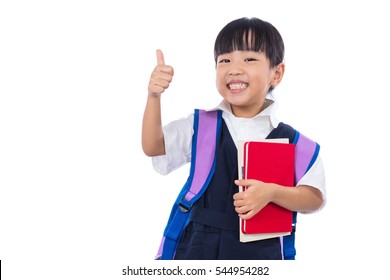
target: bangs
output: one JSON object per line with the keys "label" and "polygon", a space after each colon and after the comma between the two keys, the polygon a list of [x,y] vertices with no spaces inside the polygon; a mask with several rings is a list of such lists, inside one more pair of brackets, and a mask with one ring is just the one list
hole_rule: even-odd
{"label": "bangs", "polygon": [[226,32],[221,33],[216,42],[215,49],[215,60],[220,54],[230,53],[234,51],[246,51],[265,52],[265,41],[264,36],[258,36],[252,29],[248,28],[246,29],[240,26],[238,28],[232,27],[232,30],[226,30]]}

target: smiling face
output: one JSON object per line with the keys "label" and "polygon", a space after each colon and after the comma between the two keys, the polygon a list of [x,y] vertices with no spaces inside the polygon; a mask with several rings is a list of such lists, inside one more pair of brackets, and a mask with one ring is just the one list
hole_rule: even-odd
{"label": "smiling face", "polygon": [[233,114],[238,117],[252,118],[262,110],[265,99],[268,93],[280,83],[284,73],[284,45],[282,37],[276,28],[269,23],[256,18],[240,18],[229,23],[220,31],[216,39],[214,47],[214,57],[216,64],[216,82],[218,91],[225,100],[230,103]]}
{"label": "smiling face", "polygon": [[270,62],[264,53],[252,51],[235,51],[218,55],[216,67],[216,85],[219,92],[224,99],[230,103],[233,114],[237,117],[251,118],[258,114],[262,109],[266,97],[271,87],[274,88],[279,84],[283,76],[284,70],[284,64],[282,63],[274,67],[270,67]]}

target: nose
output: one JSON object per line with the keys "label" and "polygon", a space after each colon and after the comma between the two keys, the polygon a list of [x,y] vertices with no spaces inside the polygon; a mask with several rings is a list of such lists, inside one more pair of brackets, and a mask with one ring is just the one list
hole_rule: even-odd
{"label": "nose", "polygon": [[244,71],[242,65],[239,63],[232,63],[228,73],[233,76],[242,75]]}

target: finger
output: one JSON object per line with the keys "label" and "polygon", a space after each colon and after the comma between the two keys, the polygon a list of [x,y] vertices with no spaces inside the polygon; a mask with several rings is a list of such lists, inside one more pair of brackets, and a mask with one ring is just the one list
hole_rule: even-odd
{"label": "finger", "polygon": [[236,209],[237,210],[241,208],[241,207],[245,207],[245,202],[242,200],[235,200],[233,203],[233,204]]}
{"label": "finger", "polygon": [[242,179],[238,180],[235,180],[234,182],[237,186],[250,187],[250,186],[255,184],[257,182],[262,182],[260,181],[259,181],[251,179]]}
{"label": "finger", "polygon": [[240,206],[242,207],[236,206],[238,207],[235,207],[236,214],[237,212],[239,216],[242,216],[248,214],[248,212],[252,211],[250,209],[249,210],[247,206]]}
{"label": "finger", "polygon": [[252,211],[248,211],[248,212],[240,214],[239,215],[240,218],[244,220],[246,220],[252,218],[254,216],[254,212]]}
{"label": "finger", "polygon": [[237,180],[239,179],[235,180],[234,183],[238,186],[244,186],[248,185],[248,180],[246,179]]}
{"label": "finger", "polygon": [[157,64],[160,65],[165,65],[165,62],[163,52],[159,49],[157,49],[156,52],[157,60]]}

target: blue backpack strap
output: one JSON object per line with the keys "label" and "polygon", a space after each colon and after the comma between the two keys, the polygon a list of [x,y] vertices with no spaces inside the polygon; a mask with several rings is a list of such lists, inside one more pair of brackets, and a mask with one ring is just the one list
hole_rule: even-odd
{"label": "blue backpack strap", "polygon": [[[318,156],[320,148],[319,144],[308,138],[297,131],[294,138],[293,143],[295,146],[295,183],[296,185],[299,181],[306,173],[311,167],[314,163]],[[297,212],[293,212],[293,232],[289,235],[283,237],[283,258],[286,260],[294,260],[296,255],[295,244],[295,225],[297,221]]]}
{"label": "blue backpack strap", "polygon": [[207,111],[195,109],[194,116],[194,131],[192,143],[191,166],[189,178],[183,187],[172,208],[170,216],[166,227],[164,233],[156,259],[166,260],[174,258],[177,245],[184,229],[189,221],[191,209],[194,204],[204,192],[208,186],[215,169],[215,155],[217,139],[221,125],[221,111]]}

